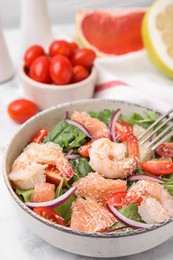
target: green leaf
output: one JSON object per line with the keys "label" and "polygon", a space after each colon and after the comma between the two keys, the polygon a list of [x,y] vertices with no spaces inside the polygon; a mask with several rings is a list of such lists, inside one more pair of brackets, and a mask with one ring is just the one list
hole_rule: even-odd
{"label": "green leaf", "polygon": [[119,118],[124,121],[132,125],[133,125],[137,124],[145,128],[148,128],[158,117],[156,113],[154,111],[146,110],[145,112],[145,116],[143,117],[137,113],[133,113],[130,117],[127,117],[121,114]]}
{"label": "green leaf", "polygon": [[88,113],[91,117],[96,118],[102,121],[107,125],[109,125],[110,121],[112,116],[115,111],[113,110],[104,109],[103,111],[97,112],[89,111]]}
{"label": "green leaf", "polygon": [[62,147],[64,151],[67,151],[74,148],[77,148],[86,143],[86,134],[77,127],[74,126],[67,123],[65,122],[67,121],[63,120],[58,123],[58,124],[54,126],[48,135],[45,139],[44,142],[50,142],[50,141],[58,144]]}
{"label": "green leaf", "polygon": [[82,157],[78,158],[80,159],[74,160],[70,160],[70,163],[73,169],[74,173],[75,173],[73,177],[68,183],[71,184],[77,180],[78,179],[86,176],[89,172],[93,172],[93,170],[89,164],[88,158]]}
{"label": "green leaf", "polygon": [[[132,220],[139,222],[143,222],[138,212],[138,206],[135,204],[129,204],[129,205],[125,207],[120,209],[119,212],[126,217]],[[111,229],[114,228],[119,227],[125,225],[121,222],[119,221],[115,223],[111,228]]]}
{"label": "green leaf", "polygon": [[169,192],[172,197],[173,195],[173,180],[172,179],[164,178],[163,178],[165,181],[165,183],[162,183],[163,187]]}
{"label": "green leaf", "polygon": [[17,188],[16,189],[16,194],[20,196],[19,197],[23,202],[27,202],[30,201],[31,194],[33,193],[34,189],[24,190]]}
{"label": "green leaf", "polygon": [[66,223],[68,223],[70,221],[71,217],[72,210],[71,207],[72,209],[72,204],[76,199],[75,195],[72,195],[67,201],[60,205],[54,208],[54,209],[59,215],[63,217]]}

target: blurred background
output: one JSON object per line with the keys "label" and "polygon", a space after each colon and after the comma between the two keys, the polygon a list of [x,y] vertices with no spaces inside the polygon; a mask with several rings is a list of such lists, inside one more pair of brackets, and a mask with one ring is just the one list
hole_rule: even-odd
{"label": "blurred background", "polygon": [[[141,6],[145,7],[149,5],[154,1],[150,0],[93,0],[56,0],[47,0],[47,6],[51,24],[72,23],[76,22],[75,21],[75,14],[77,9],[82,8],[94,9],[111,8],[131,6],[137,6],[141,7]],[[12,28],[19,27],[20,25],[20,17],[21,5],[21,1],[30,1],[28,0],[0,0],[0,16],[3,29],[4,28]]]}

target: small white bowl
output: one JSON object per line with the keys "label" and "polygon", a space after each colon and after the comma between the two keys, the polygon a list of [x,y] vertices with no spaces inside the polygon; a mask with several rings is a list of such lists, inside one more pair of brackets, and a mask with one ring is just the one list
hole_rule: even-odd
{"label": "small white bowl", "polygon": [[116,233],[89,233],[77,231],[70,228],[61,226],[45,219],[36,214],[23,203],[18,197],[14,191],[9,180],[8,175],[10,173],[13,162],[19,155],[23,149],[31,139],[36,131],[44,126],[48,130],[63,118],[66,111],[71,112],[75,110],[84,111],[100,111],[105,108],[113,110],[120,108],[124,115],[129,116],[135,112],[145,116],[146,107],[144,107],[130,103],[113,100],[90,99],[88,100],[83,100],[67,103],[53,107],[41,112],[24,123],[8,145],[3,163],[3,171],[4,179],[10,195],[15,205],[21,219],[30,229],[44,240],[57,247],[66,251],[85,256],[105,258],[110,257],[117,257],[130,255],[142,252],[150,249],[164,242],[172,236],[173,232],[173,217],[161,225],[154,226],[149,229],[139,229],[122,233],[124,232]]}
{"label": "small white bowl", "polygon": [[40,110],[43,110],[56,105],[66,102],[75,101],[75,100],[92,98],[94,94],[94,90],[97,76],[97,72],[95,67],[93,65],[93,67],[89,76],[84,80],[77,83],[70,84],[66,85],[60,85],[46,84],[38,82],[30,78],[25,72],[23,66],[20,69],[19,74],[21,82],[21,91],[22,96],[32,101],[37,104]]}

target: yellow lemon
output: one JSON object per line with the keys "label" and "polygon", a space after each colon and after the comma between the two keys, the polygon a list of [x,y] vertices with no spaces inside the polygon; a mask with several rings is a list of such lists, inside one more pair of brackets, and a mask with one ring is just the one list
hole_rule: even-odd
{"label": "yellow lemon", "polygon": [[144,45],[148,53],[151,60],[160,71],[169,77],[173,78],[173,0],[157,0],[147,11],[143,19],[142,24],[142,36]]}

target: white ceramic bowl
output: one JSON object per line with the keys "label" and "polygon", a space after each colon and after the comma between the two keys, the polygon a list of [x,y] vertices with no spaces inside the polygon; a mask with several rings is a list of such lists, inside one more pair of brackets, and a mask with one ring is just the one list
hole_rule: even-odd
{"label": "white ceramic bowl", "polygon": [[97,72],[95,67],[93,67],[89,77],[84,80],[80,82],[66,85],[62,85],[44,84],[31,79],[32,78],[28,77],[24,70],[22,65],[20,69],[19,73],[21,84],[21,91],[22,96],[26,98],[31,100],[37,104],[40,110],[43,110],[56,105],[61,104],[65,102],[75,101],[75,100],[92,98],[93,97],[96,80],[97,76]]}
{"label": "white ceramic bowl", "polygon": [[40,217],[27,207],[17,196],[13,190],[9,181],[8,176],[13,162],[23,149],[36,131],[44,126],[49,129],[56,124],[58,120],[61,120],[64,115],[65,111],[75,111],[73,110],[85,111],[90,110],[99,111],[105,108],[110,109],[114,109],[121,108],[123,114],[129,116],[133,111],[144,115],[144,110],[147,108],[136,105],[119,101],[94,99],[90,99],[88,100],[83,100],[59,105],[46,110],[35,116],[23,124],[11,141],[7,148],[3,165],[3,173],[5,182],[12,199],[21,218],[28,227],[41,238],[51,244],[59,248],[76,254],[95,257],[116,257],[130,255],[145,251],[159,245],[171,237],[173,233],[173,218],[164,223],[146,230],[145,229],[132,231],[125,233],[110,234],[96,233],[88,233],[76,231],[69,228],[60,226]]}

